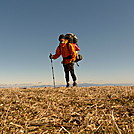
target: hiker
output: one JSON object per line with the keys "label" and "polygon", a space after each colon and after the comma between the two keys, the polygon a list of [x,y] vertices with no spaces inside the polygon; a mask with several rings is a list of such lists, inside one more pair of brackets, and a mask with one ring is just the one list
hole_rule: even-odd
{"label": "hiker", "polygon": [[52,59],[56,59],[60,57],[61,54],[63,58],[63,61],[62,62],[64,69],[66,81],[66,85],[67,83],[66,87],[69,87],[70,86],[69,79],[69,73],[70,71],[73,81],[73,86],[77,86],[77,84],[76,80],[77,80],[74,70],[74,62],[76,59],[76,53],[75,48],[72,43],[69,43],[69,39],[70,40],[67,36],[66,38],[63,34],[59,36],[59,39],[60,43],[56,50],[56,54],[55,55],[51,55],[49,56],[51,60]]}

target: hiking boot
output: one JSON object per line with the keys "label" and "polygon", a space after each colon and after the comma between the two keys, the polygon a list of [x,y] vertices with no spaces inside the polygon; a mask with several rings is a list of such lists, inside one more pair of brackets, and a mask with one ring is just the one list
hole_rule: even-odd
{"label": "hiking boot", "polygon": [[67,83],[66,87],[70,87],[70,85],[71,84]]}
{"label": "hiking boot", "polygon": [[73,88],[75,85],[77,88],[77,83],[75,81],[73,84]]}

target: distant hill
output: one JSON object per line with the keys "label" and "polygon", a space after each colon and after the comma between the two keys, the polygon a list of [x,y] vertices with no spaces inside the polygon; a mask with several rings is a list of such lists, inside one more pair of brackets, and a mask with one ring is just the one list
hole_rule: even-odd
{"label": "distant hill", "polygon": [[[121,84],[123,83],[118,84],[114,83],[116,84],[111,83],[105,84],[100,84],[86,83],[82,83],[77,85],[79,86],[77,87],[86,87],[99,86],[134,86],[134,83],[129,83]],[[31,86],[34,87],[53,87],[53,85],[38,85],[36,86]],[[56,85],[56,87],[65,87],[65,85]]]}
{"label": "distant hill", "polygon": [[[41,84],[43,85],[33,84],[0,84],[0,88],[7,88],[18,87],[25,88],[32,87],[30,88],[39,87],[53,87],[53,85],[45,85]],[[113,83],[101,84],[87,83],[81,83],[77,85],[80,87],[85,87],[100,86],[134,86],[134,83]],[[65,85],[56,85],[56,87],[65,87]]]}

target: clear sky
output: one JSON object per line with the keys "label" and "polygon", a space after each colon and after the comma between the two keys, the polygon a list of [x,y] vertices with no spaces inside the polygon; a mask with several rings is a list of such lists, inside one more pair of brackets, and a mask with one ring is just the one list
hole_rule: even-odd
{"label": "clear sky", "polygon": [[[77,76],[79,82],[102,83],[112,82],[117,83],[123,82],[127,83],[134,82],[134,12],[134,0],[0,0],[0,84],[25,83],[33,83],[52,84],[52,74],[50,61],[48,57],[50,52],[54,54],[59,42],[57,41],[59,34],[65,34],[69,32],[76,34],[79,39],[79,45],[81,49],[81,53],[85,59],[79,63],[80,67],[75,66]],[[64,74],[61,62],[62,58],[59,58],[53,62],[56,80],[56,84],[64,84]]]}

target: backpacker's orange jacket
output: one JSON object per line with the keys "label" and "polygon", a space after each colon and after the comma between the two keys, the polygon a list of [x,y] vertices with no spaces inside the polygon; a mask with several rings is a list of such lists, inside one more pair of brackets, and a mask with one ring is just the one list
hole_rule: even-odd
{"label": "backpacker's orange jacket", "polygon": [[[62,43],[57,47],[56,52],[56,53],[57,54],[53,55],[53,59],[57,59],[61,54],[63,58],[62,64],[63,63],[64,64],[68,64],[76,60],[76,52],[73,45],[71,44],[73,43],[67,43],[67,41],[64,42],[66,43]],[[69,59],[68,56],[69,56],[73,57]]]}

